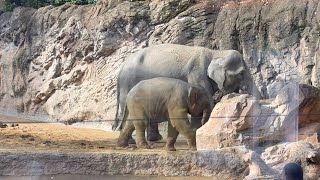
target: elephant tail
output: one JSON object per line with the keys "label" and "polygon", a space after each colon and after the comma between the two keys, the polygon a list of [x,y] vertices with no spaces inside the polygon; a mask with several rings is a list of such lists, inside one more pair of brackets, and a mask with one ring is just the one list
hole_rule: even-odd
{"label": "elephant tail", "polygon": [[112,129],[114,132],[117,128],[118,130],[119,118],[119,111],[120,101],[119,99],[120,95],[119,80],[118,78],[117,83],[117,108],[114,122],[112,126]]}
{"label": "elephant tail", "polygon": [[127,111],[128,113],[127,106],[125,106],[123,113],[123,115],[120,120],[121,123],[120,126],[116,127],[118,129],[116,130],[121,130],[124,126],[126,121],[127,121],[128,114]]}

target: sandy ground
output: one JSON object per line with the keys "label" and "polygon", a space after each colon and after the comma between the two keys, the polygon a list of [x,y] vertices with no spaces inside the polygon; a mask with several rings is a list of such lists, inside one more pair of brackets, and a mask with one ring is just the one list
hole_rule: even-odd
{"label": "sandy ground", "polygon": [[[160,180],[164,179],[185,180],[199,180],[218,179],[214,177],[200,177],[196,176],[184,177],[190,168],[197,172],[199,171],[205,174],[220,165],[209,163],[200,163],[205,167],[200,167],[196,164],[189,164],[194,155],[190,152],[186,153],[187,147],[186,141],[181,136],[176,144],[177,152],[169,153],[163,149],[166,140],[151,144],[152,149],[139,149],[132,145],[127,149],[115,147],[115,143],[120,132],[107,132],[102,130],[85,128],[61,124],[31,122],[25,119],[5,116],[0,114],[0,122],[4,122],[9,126],[4,128],[0,128],[0,151],[2,159],[0,164],[2,175],[11,175],[9,176],[0,176],[0,179],[9,180],[47,180],[51,179],[62,180],[112,179],[121,180],[134,180],[149,179]],[[133,172],[134,175],[129,176],[117,175],[118,176],[110,175],[97,176],[95,175],[105,173],[107,164],[113,161],[112,168],[125,168],[128,170],[123,173]],[[170,175],[176,177],[150,176],[146,174],[150,173],[153,175],[162,174],[163,167]],[[137,176],[141,172],[135,168],[141,166],[136,164],[142,164],[144,176]],[[156,167],[152,167],[148,170],[145,169],[151,162],[158,162]],[[130,163],[122,164],[124,158],[128,158]],[[44,173],[44,176],[20,176],[23,175],[37,175]],[[17,126],[11,127],[13,122],[20,122]],[[103,158],[105,162],[95,164]],[[45,175],[50,173],[54,174],[58,172],[61,174],[55,175]],[[150,162],[146,161],[146,157],[151,158]],[[204,155],[200,160],[208,156]],[[173,167],[169,170],[165,168]],[[117,172],[115,169],[111,172]],[[25,122],[21,123],[21,119]],[[181,170],[181,174],[177,173]]]}
{"label": "sandy ground", "polygon": [[176,177],[178,176],[172,177],[174,176],[169,177],[159,176],[161,177],[155,176],[123,176],[125,175],[117,176],[107,176],[87,175],[52,175],[48,176],[24,176],[20,177],[6,176],[0,176],[1,180],[147,180],[197,180],[215,180],[219,178],[209,177]]}
{"label": "sandy ground", "polygon": [[[130,145],[130,147],[126,149],[116,147],[115,144],[116,140],[119,135],[119,132],[110,132],[94,129],[75,127],[68,125],[53,123],[40,123],[28,121],[28,120],[19,118],[2,115],[0,115],[0,122],[4,122],[9,126],[5,128],[0,128],[0,150],[13,150],[32,151],[36,150],[65,151],[78,151],[82,152],[89,151],[122,150],[126,151],[127,150],[141,151],[141,149],[136,149],[134,145]],[[151,143],[152,150],[142,150],[145,151],[162,150],[165,144],[165,140],[155,143]],[[187,146],[186,141],[181,138],[176,144],[177,149],[185,150]],[[16,126],[12,127],[12,122],[21,122]]]}

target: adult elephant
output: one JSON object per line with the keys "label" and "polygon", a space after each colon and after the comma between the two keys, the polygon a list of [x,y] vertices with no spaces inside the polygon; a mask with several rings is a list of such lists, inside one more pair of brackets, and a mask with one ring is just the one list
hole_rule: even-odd
{"label": "adult elephant", "polygon": [[[121,129],[123,120],[125,117],[127,93],[140,81],[157,77],[165,77],[179,79],[193,85],[198,86],[203,88],[212,96],[216,91],[220,90],[224,94],[230,93],[239,90],[252,94],[257,97],[260,97],[260,94],[253,82],[240,53],[238,51],[234,50],[217,51],[202,47],[173,44],[162,44],[158,45],[154,45],[143,49],[130,56],[123,65],[119,73],[117,84],[117,108],[115,121],[113,125],[112,130]],[[158,140],[156,136],[154,140]],[[151,130],[154,132],[157,130]]]}

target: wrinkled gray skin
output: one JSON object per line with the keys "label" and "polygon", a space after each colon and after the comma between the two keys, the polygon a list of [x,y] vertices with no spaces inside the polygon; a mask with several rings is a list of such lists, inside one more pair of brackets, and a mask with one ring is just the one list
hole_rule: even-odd
{"label": "wrinkled gray skin", "polygon": [[[183,81],[169,78],[160,77],[147,80],[143,80],[131,89],[127,96],[127,110],[128,114],[124,120],[125,125],[120,134],[118,141],[118,146],[123,147],[128,146],[128,142],[134,130],[136,130],[136,143],[138,148],[149,148],[145,136],[145,130],[149,123],[158,123],[168,121],[168,134],[166,146],[166,149],[171,151],[175,150],[174,144],[179,133],[185,136],[188,141],[190,151],[191,150],[196,150],[196,128],[193,128],[194,126],[199,127],[208,121],[213,105],[210,95],[202,88],[193,86]],[[188,115],[189,113],[191,116],[191,123],[189,122]]]}
{"label": "wrinkled gray skin", "polygon": [[203,88],[212,96],[216,91],[221,90],[224,95],[232,92],[239,91],[243,93],[248,93],[260,98],[261,96],[253,82],[240,53],[234,50],[217,51],[202,47],[180,45],[174,44],[162,44],[148,47],[141,50],[128,57],[121,69],[118,77],[117,92],[117,109],[115,121],[113,125],[113,130],[121,129],[121,125],[124,118],[126,107],[126,101],[127,95],[131,88],[141,81],[157,77],[167,77],[181,80],[193,85],[198,86]]}

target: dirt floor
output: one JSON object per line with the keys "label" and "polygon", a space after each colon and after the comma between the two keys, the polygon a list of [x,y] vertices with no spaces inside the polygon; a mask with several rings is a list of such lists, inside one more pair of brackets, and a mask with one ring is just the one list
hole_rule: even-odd
{"label": "dirt floor", "polygon": [[[87,151],[94,152],[92,151],[127,150],[142,151],[133,145],[126,149],[116,147],[115,144],[116,140],[119,135],[119,132],[108,132],[96,129],[73,127],[73,126],[55,123],[43,123],[29,122],[25,119],[18,118],[2,115],[0,115],[0,122],[3,122],[8,126],[0,128],[0,150],[12,150],[33,151],[37,150],[64,151],[80,152]],[[151,150],[146,150],[144,151],[162,150],[165,145],[165,139],[156,143],[150,143],[152,148]],[[186,149],[187,145],[185,140],[179,140],[176,144],[176,148],[182,150]],[[23,122],[17,124],[12,122]]]}
{"label": "dirt floor", "polygon": [[[21,119],[0,114],[0,122],[9,126],[0,128],[0,179],[16,180],[29,179],[47,180],[50,179],[65,180],[76,179],[96,179],[92,175],[106,175],[101,177],[102,179],[137,180],[153,177],[156,180],[164,179],[163,176],[195,176],[188,178],[184,177],[175,179],[211,179],[222,177],[232,177],[235,171],[227,168],[225,162],[233,164],[232,168],[237,167],[242,168],[245,166],[239,160],[237,156],[223,156],[224,152],[216,151],[205,153],[200,153],[195,156],[194,152],[187,151],[187,143],[181,136],[176,144],[177,151],[168,153],[164,148],[165,144],[165,140],[151,144],[152,149],[139,149],[132,145],[128,148],[118,148],[115,144],[120,132],[107,132],[102,130],[85,128],[55,123],[42,123],[29,121],[25,118]],[[199,159],[199,163],[194,163],[195,157]],[[209,156],[213,158],[209,161],[204,160]],[[220,169],[224,164],[227,170]],[[215,160],[222,163],[212,163]],[[198,176],[211,176],[203,178]],[[33,176],[35,175],[45,175],[43,176]],[[237,177],[241,174],[235,174]]]}

